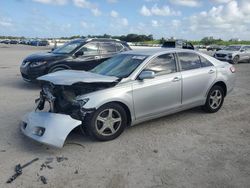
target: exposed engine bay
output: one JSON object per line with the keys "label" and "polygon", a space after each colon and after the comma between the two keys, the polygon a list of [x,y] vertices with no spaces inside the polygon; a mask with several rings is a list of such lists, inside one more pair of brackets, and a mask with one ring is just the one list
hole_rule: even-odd
{"label": "exposed engine bay", "polygon": [[[37,105],[37,109],[41,111],[44,110],[50,112],[64,114],[69,115],[73,118],[79,120],[83,120],[86,114],[86,113],[90,113],[93,109],[83,109],[84,101],[78,100],[76,100],[76,97],[82,95],[96,91],[108,88],[113,86],[117,84],[117,82],[107,83],[77,83],[73,84],[70,86],[59,85],[55,85],[49,82],[43,82],[42,85],[42,89],[40,93],[40,97],[36,101]],[[49,105],[49,109],[45,108],[46,103],[50,104]]]}

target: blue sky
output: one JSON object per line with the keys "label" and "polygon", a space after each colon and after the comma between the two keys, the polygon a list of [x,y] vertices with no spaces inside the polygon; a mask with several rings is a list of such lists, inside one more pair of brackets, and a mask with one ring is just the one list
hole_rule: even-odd
{"label": "blue sky", "polygon": [[0,35],[10,35],[30,37],[57,37],[77,35],[90,35],[104,34],[119,35],[131,33],[144,34],[153,34],[155,38],[168,37],[172,37],[190,39],[200,39],[206,36],[212,36],[224,39],[237,38],[250,40],[250,0],[125,0],[29,0],[0,0]]}

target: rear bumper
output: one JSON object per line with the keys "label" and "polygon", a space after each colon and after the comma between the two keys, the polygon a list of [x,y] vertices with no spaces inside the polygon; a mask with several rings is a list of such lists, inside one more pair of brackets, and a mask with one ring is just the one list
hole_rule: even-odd
{"label": "rear bumper", "polygon": [[78,120],[72,118],[68,115],[60,114],[45,112],[32,112],[25,115],[21,123],[21,130],[23,134],[32,139],[39,142],[44,144],[49,145],[60,148],[63,147],[65,141],[68,135],[73,129],[82,124],[82,122]]}

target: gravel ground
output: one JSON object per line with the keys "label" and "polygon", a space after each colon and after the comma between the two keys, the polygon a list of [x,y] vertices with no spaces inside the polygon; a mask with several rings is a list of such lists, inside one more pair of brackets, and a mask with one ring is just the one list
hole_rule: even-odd
{"label": "gravel ground", "polygon": [[[19,65],[24,57],[37,51],[44,51],[44,48],[21,46],[6,47],[1,44],[0,49],[0,147],[0,187],[106,187],[110,188],[127,187],[199,187],[210,188],[219,187],[250,187],[250,79],[250,64],[242,64],[236,65],[237,71],[237,83],[234,91],[228,95],[221,110],[214,114],[206,114],[201,109],[197,108],[151,121],[129,128],[118,139],[108,142],[97,142],[81,135],[80,131],[74,131],[69,137],[63,149],[54,149],[32,141],[20,133],[19,122],[22,116],[33,109],[34,99],[38,96],[39,86],[22,81],[19,71]],[[39,160],[23,170],[23,174],[11,184],[6,184],[7,179],[13,174],[15,165],[19,163],[23,164],[39,156]],[[47,178],[47,184],[42,183],[40,176]],[[45,161],[49,161],[49,166],[40,167]],[[55,157],[66,157],[61,161]]]}

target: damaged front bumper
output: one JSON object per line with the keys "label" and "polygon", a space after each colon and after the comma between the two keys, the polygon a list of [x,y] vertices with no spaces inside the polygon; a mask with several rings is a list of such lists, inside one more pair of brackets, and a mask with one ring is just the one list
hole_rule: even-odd
{"label": "damaged front bumper", "polygon": [[21,129],[24,134],[32,139],[42,143],[45,144],[60,148],[63,147],[65,141],[68,135],[73,129],[82,124],[82,121],[71,118],[71,116],[63,114],[54,113],[46,112],[33,112],[26,114],[21,123]]}

